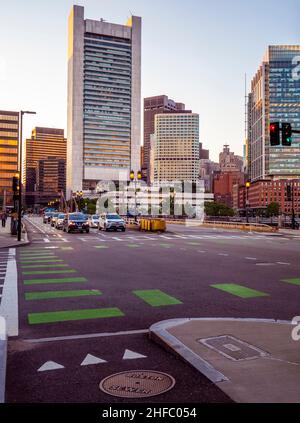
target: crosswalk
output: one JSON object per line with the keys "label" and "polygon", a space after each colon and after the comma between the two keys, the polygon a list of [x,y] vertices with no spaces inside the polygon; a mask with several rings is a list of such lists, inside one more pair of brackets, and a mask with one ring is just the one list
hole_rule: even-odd
{"label": "crosswalk", "polygon": [[52,235],[48,235],[42,238],[32,240],[32,244],[59,243],[71,243],[79,241],[80,243],[97,242],[118,242],[118,243],[134,241],[156,241],[158,242],[167,240],[168,241],[174,241],[185,240],[187,241],[196,240],[264,240],[269,238],[267,236],[259,235],[225,235],[221,234],[201,235],[203,234],[195,235],[189,234],[181,235],[173,234],[163,235],[159,234],[147,235],[140,234],[136,235],[129,235],[115,236],[107,234],[95,234],[85,236],[76,234],[72,234],[72,238],[61,235],[54,234]]}

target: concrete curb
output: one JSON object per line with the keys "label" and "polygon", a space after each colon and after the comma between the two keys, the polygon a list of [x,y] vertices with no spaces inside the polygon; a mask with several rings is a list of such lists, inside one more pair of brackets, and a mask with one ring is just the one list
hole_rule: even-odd
{"label": "concrete curb", "polygon": [[7,341],[6,326],[6,322],[4,318],[5,317],[0,316],[0,403],[4,403],[5,401],[5,388],[6,372],[7,350]]}
{"label": "concrete curb", "polygon": [[280,324],[286,324],[291,325],[291,321],[274,320],[270,319],[238,318],[182,318],[180,319],[173,319],[159,322],[151,326],[149,330],[149,338],[156,342],[168,350],[181,358],[186,362],[195,368],[209,379],[213,383],[228,381],[228,378],[213,367],[212,365],[195,353],[177,338],[168,332],[167,330],[191,321],[222,321],[226,322],[235,321],[259,323]]}

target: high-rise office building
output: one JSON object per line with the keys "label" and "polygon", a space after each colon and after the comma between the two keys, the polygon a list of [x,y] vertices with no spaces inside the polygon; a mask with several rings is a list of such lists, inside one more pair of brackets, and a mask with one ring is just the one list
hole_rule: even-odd
{"label": "high-rise office building", "polygon": [[66,160],[61,158],[51,157],[47,157],[49,158],[39,160],[37,167],[37,190],[39,194],[39,204],[46,205],[49,201],[53,200],[58,197],[61,192],[65,194],[66,184]]}
{"label": "high-rise office building", "polygon": [[293,134],[293,141],[291,146],[271,146],[269,130],[271,122],[290,123],[294,129],[300,130],[300,79],[297,66],[299,62],[300,45],[279,45],[268,47],[267,52],[251,84],[251,92],[248,98],[248,127],[247,156],[248,174],[252,181],[260,180],[268,178],[279,179],[300,177],[300,134]]}
{"label": "high-rise office building", "polygon": [[219,161],[221,173],[222,172],[237,171],[242,172],[244,167],[244,161],[242,156],[235,155],[233,151],[231,153],[229,145],[224,145],[223,150],[219,155]]}
{"label": "high-rise office building", "polygon": [[109,23],[102,19],[97,21],[84,18],[84,8],[80,6],[73,6],[69,19],[68,78],[68,142],[67,165],[67,182],[68,192],[93,188],[97,185],[98,181],[128,179],[130,170],[140,171],[141,93],[141,18],[133,15],[125,25]]}
{"label": "high-rise office building", "polygon": [[39,197],[40,195],[37,188],[38,183],[37,176],[39,161],[51,157],[63,159],[66,163],[67,149],[67,141],[64,135],[64,129],[37,127],[32,130],[31,138],[26,139],[24,159],[24,184],[26,188],[26,204],[29,206],[39,202]]}
{"label": "high-rise office building", "polygon": [[194,113],[170,113],[168,114],[159,114],[155,115],[155,130],[152,139],[154,151],[154,182],[177,181],[183,181],[196,182],[199,178],[199,120],[199,115]]}
{"label": "high-rise office building", "polygon": [[160,114],[174,112],[181,112],[181,113],[185,111],[185,105],[182,103],[178,103],[170,99],[165,95],[158,96],[150,97],[144,99],[144,146],[143,167],[146,173],[148,169],[148,175],[149,177],[150,161],[151,135],[154,134],[155,124],[155,115]]}
{"label": "high-rise office building", "polygon": [[12,184],[12,179],[18,170],[18,148],[19,126],[19,112],[0,111],[0,196],[1,206],[12,206],[13,201]]}

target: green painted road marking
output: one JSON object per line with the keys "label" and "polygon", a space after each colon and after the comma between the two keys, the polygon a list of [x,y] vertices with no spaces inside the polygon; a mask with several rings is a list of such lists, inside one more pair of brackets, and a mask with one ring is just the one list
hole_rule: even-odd
{"label": "green painted road marking", "polygon": [[48,270],[30,271],[23,271],[22,274],[25,275],[41,275],[46,274],[44,275],[53,274],[57,274],[57,273],[61,274],[72,273],[76,273],[77,271],[73,269],[66,269],[68,270],[60,269],[56,270]]}
{"label": "green painted road marking", "polygon": [[240,285],[234,284],[219,284],[215,285],[211,285],[211,287],[218,289],[238,297],[245,299],[250,298],[260,297],[264,297],[269,296],[269,294],[251,289]]}
{"label": "green painted road marking", "polygon": [[22,269],[29,268],[55,268],[68,267],[68,265],[66,264],[35,264],[27,265],[21,264],[22,268]]}
{"label": "green painted road marking", "polygon": [[159,245],[164,248],[171,248],[172,246],[173,245],[169,244],[160,243]]}
{"label": "green painted road marking", "polygon": [[128,244],[126,245],[130,248],[138,248],[142,245],[138,244]]}
{"label": "green painted road marking", "polygon": [[59,291],[39,292],[35,292],[25,293],[25,299],[28,300],[54,299],[55,298],[68,298],[86,296],[98,296],[102,295],[101,291],[97,290],[70,290],[68,291]]}
{"label": "green painted road marking", "polygon": [[116,308],[108,308],[106,309],[96,309],[76,310],[62,311],[52,312],[36,313],[32,313],[28,314],[28,320],[29,324],[41,324],[59,322],[81,320],[102,318],[121,317],[125,315],[120,309]]}
{"label": "green painted road marking", "polygon": [[72,277],[70,278],[61,278],[41,279],[36,279],[24,280],[24,285],[47,284],[51,284],[66,283],[78,283],[87,282],[87,279],[83,277]]}
{"label": "green painted road marking", "polygon": [[42,258],[55,257],[55,254],[51,253],[53,254],[46,254],[42,253],[44,254],[25,254],[27,255],[21,254],[20,256],[21,260],[31,258]]}
{"label": "green painted road marking", "polygon": [[300,285],[300,280],[299,278],[296,278],[292,279],[285,279],[281,281],[288,283],[289,284],[296,285]]}
{"label": "green painted road marking", "polygon": [[21,260],[21,264],[28,264],[33,263],[31,264],[40,263],[54,263],[63,262],[63,260],[61,259],[57,259],[53,258],[55,259],[41,259],[25,260]]}
{"label": "green painted road marking", "polygon": [[107,249],[110,247],[102,245],[100,246],[95,246],[95,248],[100,249]]}
{"label": "green painted road marking", "polygon": [[132,292],[134,294],[150,305],[154,307],[166,306],[171,305],[175,305],[182,304],[182,302],[175,298],[170,296],[167,294],[159,290],[137,290]]}

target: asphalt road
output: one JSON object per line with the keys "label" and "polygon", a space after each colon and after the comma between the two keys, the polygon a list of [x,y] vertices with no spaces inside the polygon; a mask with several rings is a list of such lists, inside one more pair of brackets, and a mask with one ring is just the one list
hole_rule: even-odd
{"label": "asphalt road", "polygon": [[[147,330],[152,324],[162,320],[185,317],[235,317],[272,318],[290,320],[299,314],[300,269],[299,264],[300,236],[284,236],[195,228],[178,225],[169,226],[169,232],[162,235],[127,231],[123,233],[104,233],[93,230],[88,234],[66,234],[41,223],[41,219],[33,217],[27,225],[31,244],[18,249],[19,337],[9,341],[6,402],[129,402],[103,393],[99,390],[99,382],[110,374],[128,370],[146,369],[170,373],[176,380],[175,388],[167,393],[147,400],[130,400],[137,402],[226,402],[231,401],[204,377],[148,339]],[[91,356],[101,361],[97,364],[80,365]],[[47,362],[54,362],[58,369],[43,371]]]}

